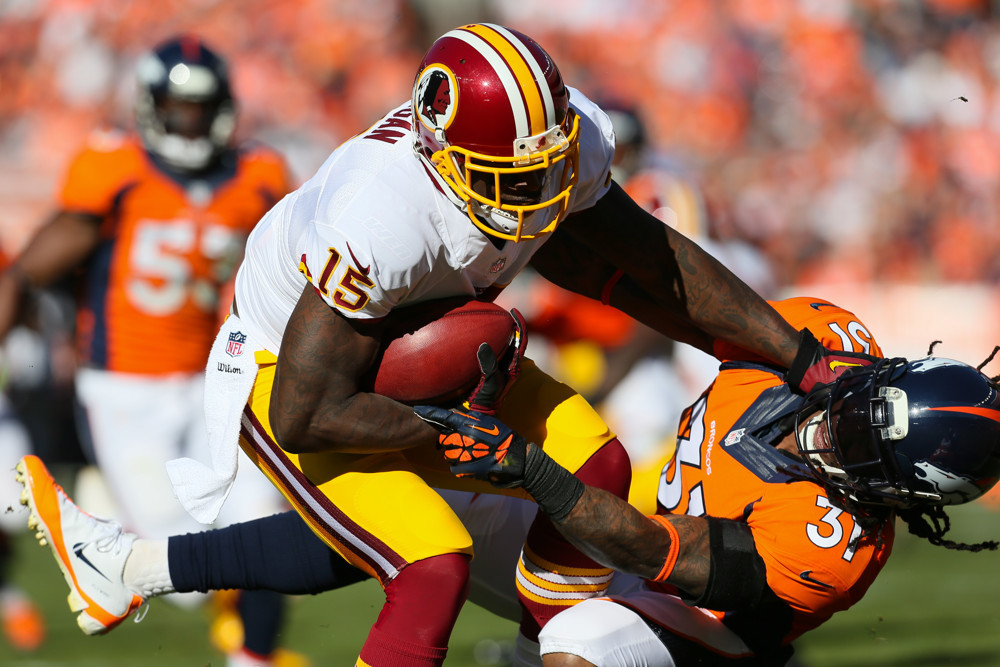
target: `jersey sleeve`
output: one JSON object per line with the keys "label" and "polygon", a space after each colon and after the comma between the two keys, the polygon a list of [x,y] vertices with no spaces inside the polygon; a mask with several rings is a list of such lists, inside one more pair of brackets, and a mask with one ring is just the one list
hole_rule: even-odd
{"label": "jersey sleeve", "polygon": [[57,198],[61,210],[104,217],[112,209],[116,196],[128,183],[131,175],[136,173],[138,156],[123,134],[115,131],[98,131],[91,134],[83,148],[70,163]]}
{"label": "jersey sleeve", "polygon": [[[828,349],[861,352],[882,358],[882,350],[865,324],[853,313],[824,299],[804,296],[769,302],[782,317],[797,330],[808,328],[819,341]],[[765,362],[768,361],[738,346],[722,341],[716,341],[714,348],[714,355],[721,360]]]}
{"label": "jersey sleeve", "polygon": [[862,597],[888,558],[893,538],[891,521],[883,525],[880,539],[874,535],[854,541],[861,531],[853,516],[832,504],[820,487],[808,482],[795,482],[790,484],[770,485],[763,497],[755,503],[748,519],[757,550],[766,565],[767,583],[773,592],[795,610],[815,618],[825,618],[837,611],[848,608]]}
{"label": "jersey sleeve", "polygon": [[351,239],[328,227],[312,226],[313,233],[301,255],[299,269],[327,304],[345,316],[354,319],[377,319],[385,316],[395,305],[379,283],[379,273],[370,245],[362,238]]}
{"label": "jersey sleeve", "polygon": [[579,177],[572,203],[572,212],[584,210],[595,205],[597,201],[607,193],[611,182],[610,171],[615,149],[614,134],[610,119],[606,113],[579,91],[571,88],[571,102],[580,117]]}

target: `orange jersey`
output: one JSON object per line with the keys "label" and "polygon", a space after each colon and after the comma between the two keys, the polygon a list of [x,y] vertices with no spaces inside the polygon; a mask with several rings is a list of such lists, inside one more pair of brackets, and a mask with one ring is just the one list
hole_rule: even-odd
{"label": "orange jersey", "polygon": [[[752,647],[781,645],[826,621],[833,613],[848,608],[862,597],[888,558],[894,536],[891,519],[880,528],[880,542],[872,536],[851,544],[861,530],[854,517],[831,502],[823,486],[805,478],[805,465],[775,448],[777,420],[792,414],[804,401],[786,386],[781,373],[732,347],[715,382],[682,416],[674,458],[665,466],[657,491],[658,512],[719,517],[748,523],[758,551],[766,566],[768,584],[778,599],[750,613],[738,612],[718,615]],[[795,328],[809,328],[826,347],[881,355],[881,350],[863,324],[853,314],[821,299],[797,298],[771,303]]]}
{"label": "orange jersey", "polygon": [[220,287],[230,278],[240,258],[247,235],[261,217],[291,188],[284,161],[274,152],[259,146],[235,152],[233,159],[197,179],[173,177],[155,164],[136,137],[115,132],[98,132],[72,162],[59,197],[60,208],[69,212],[101,217],[101,241],[87,265],[78,311],[78,336],[81,361],[93,367],[129,373],[154,374],[202,371],[218,327],[218,298]]}

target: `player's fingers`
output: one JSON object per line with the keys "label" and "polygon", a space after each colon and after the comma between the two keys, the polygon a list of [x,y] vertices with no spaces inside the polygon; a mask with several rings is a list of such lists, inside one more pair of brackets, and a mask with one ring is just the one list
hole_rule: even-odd
{"label": "player's fingers", "polygon": [[495,354],[489,344],[484,342],[479,347],[477,351],[477,357],[480,368],[484,376],[489,376],[496,372],[498,362]]}
{"label": "player's fingers", "polygon": [[437,406],[423,405],[413,406],[414,413],[420,418],[438,428],[452,428],[449,419],[453,413],[449,410]]}

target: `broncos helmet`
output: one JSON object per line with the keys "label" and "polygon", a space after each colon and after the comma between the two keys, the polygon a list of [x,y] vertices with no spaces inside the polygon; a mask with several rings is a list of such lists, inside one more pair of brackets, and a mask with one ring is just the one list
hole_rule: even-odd
{"label": "broncos helmet", "polygon": [[931,357],[910,361],[901,358],[885,359],[843,376],[834,383],[812,391],[796,415],[795,432],[798,449],[817,481],[860,503],[893,505],[906,508],[922,505],[953,505],[972,501],[987,492],[1000,479],[1000,396],[997,384],[975,368],[951,359]]}
{"label": "broncos helmet", "polygon": [[226,63],[197,37],[183,35],[165,41],[139,60],[136,71],[137,81],[136,120],[137,128],[146,148],[170,166],[185,171],[198,171],[206,168],[216,156],[230,144],[235,130],[236,110]]}
{"label": "broncos helmet", "polygon": [[446,183],[453,203],[464,210],[474,225],[487,235],[516,242],[552,233],[568,209],[570,194],[578,179],[579,118],[569,106],[569,93],[553,60],[535,41],[517,31],[492,24],[469,24],[447,32],[433,43],[418,68],[411,100],[416,138],[415,151]]}

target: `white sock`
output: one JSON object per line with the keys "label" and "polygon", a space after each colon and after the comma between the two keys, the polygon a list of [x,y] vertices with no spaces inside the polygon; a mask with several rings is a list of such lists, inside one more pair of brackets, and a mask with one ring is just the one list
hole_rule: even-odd
{"label": "white sock", "polygon": [[134,543],[125,565],[123,573],[123,580],[126,586],[145,598],[175,592],[169,573],[167,539],[148,540],[144,539],[137,539]]}

